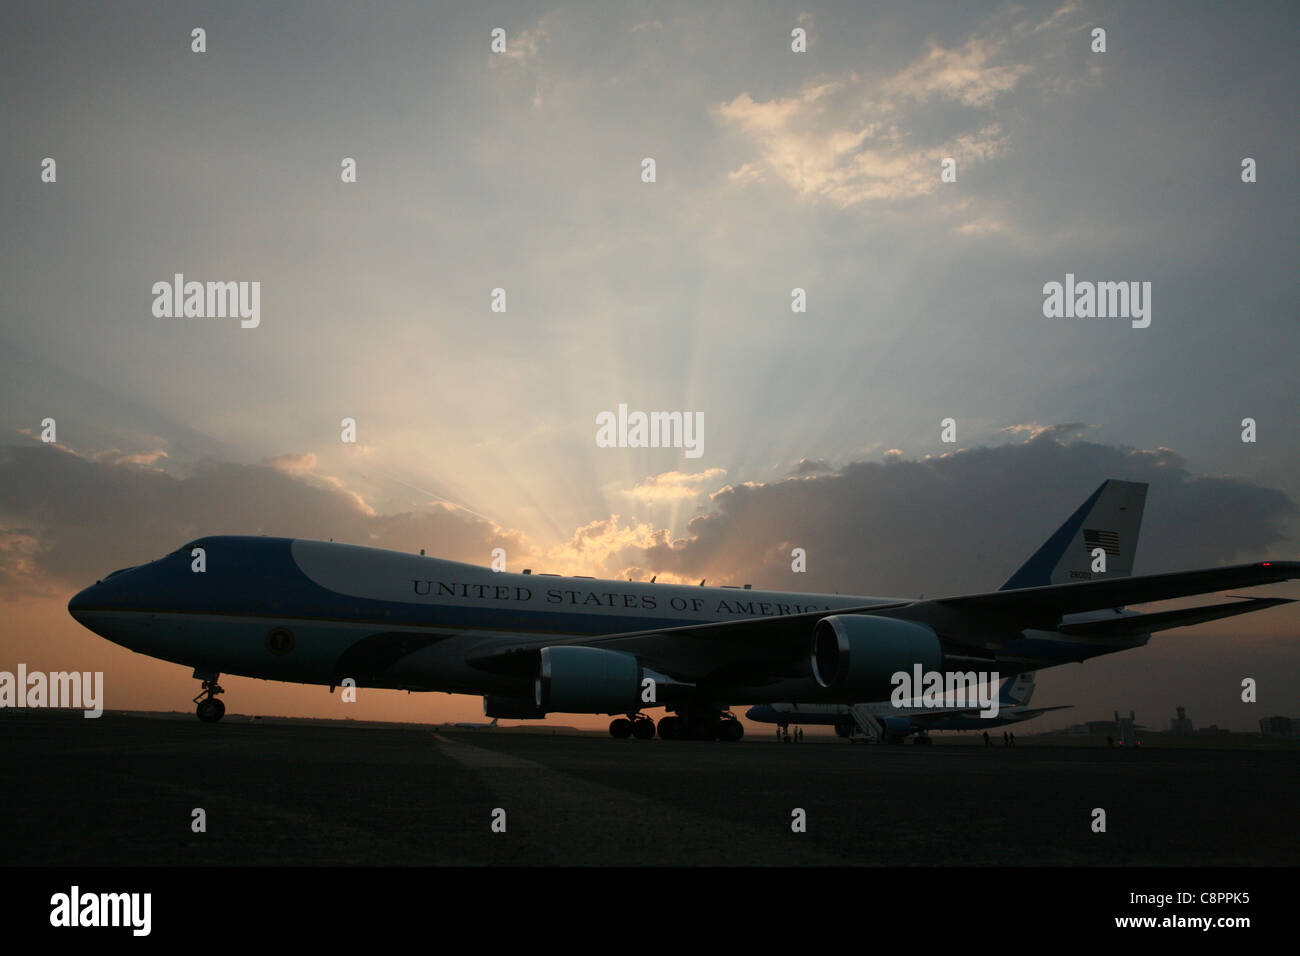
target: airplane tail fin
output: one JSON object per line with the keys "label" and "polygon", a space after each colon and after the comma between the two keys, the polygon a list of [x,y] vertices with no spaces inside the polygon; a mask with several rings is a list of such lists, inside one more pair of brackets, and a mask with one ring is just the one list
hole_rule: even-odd
{"label": "airplane tail fin", "polygon": [[1110,479],[1104,482],[1001,588],[1007,590],[1129,576],[1132,571],[1148,484]]}
{"label": "airplane tail fin", "polygon": [[1027,672],[1008,679],[1004,682],[1000,692],[999,707],[1011,707],[1028,705],[1033,694],[1035,686],[1035,672]]}

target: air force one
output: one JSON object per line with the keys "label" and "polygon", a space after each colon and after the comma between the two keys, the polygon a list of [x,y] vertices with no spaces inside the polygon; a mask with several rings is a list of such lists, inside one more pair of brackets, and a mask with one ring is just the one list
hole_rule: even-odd
{"label": "air force one", "polygon": [[757,705],[750,708],[744,716],[755,722],[776,724],[783,734],[789,725],[816,725],[833,726],[838,736],[853,739],[856,733],[875,742],[897,744],[915,733],[917,743],[930,744],[928,732],[934,730],[987,730],[1032,719],[1050,711],[1065,709],[1072,705],[1045,707],[1028,707],[1035,688],[1035,673],[1029,672],[1007,678],[1000,689],[996,716],[985,716],[979,707],[948,705],[938,707],[920,706],[897,706],[891,701],[852,704],[836,704],[787,702]]}
{"label": "air force one", "polygon": [[[687,586],[507,572],[429,557],[315,540],[246,536],[202,537],[151,563],[115,571],[71,598],[68,611],[88,629],[131,650],[192,668],[202,688],[195,700],[199,719],[216,722],[225,713],[218,678],[223,673],[290,682],[483,695],[488,718],[537,719],[551,713],[611,714],[614,737],[740,740],[744,727],[729,709],[732,704],[857,702],[889,699],[892,675],[903,670],[1024,673],[1142,646],[1151,633],[1291,603],[1285,598],[1253,597],[1183,609],[1141,614],[1124,606],[1286,581],[1300,577],[1300,561],[1279,561],[1130,577],[1147,485],[1111,480],[1103,483],[999,591],[921,600]],[[665,707],[657,726],[645,709]]]}

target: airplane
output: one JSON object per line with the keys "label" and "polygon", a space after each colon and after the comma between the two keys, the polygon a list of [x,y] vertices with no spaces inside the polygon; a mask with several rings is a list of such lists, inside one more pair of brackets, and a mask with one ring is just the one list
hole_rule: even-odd
{"label": "airplane", "polygon": [[[1142,647],[1151,633],[1291,603],[1285,598],[1253,597],[1189,609],[1140,614],[1123,606],[1300,578],[1300,561],[1275,561],[1130,577],[1147,485],[1109,479],[1096,490],[999,591],[920,599],[818,594],[621,581],[502,571],[420,555],[317,540],[259,536],[207,536],[143,565],[118,570],[71,597],[68,612],[92,632],[141,654],[185,665],[201,683],[195,709],[200,721],[215,722],[223,716],[221,673],[296,683],[482,695],[487,717],[534,720],[556,712],[612,715],[611,736],[629,738],[740,740],[745,730],[730,705],[791,701],[848,704],[889,698],[892,673],[914,669],[1020,673]],[[658,724],[643,710],[665,707]]]}
{"label": "airplane", "polygon": [[882,742],[892,744],[900,743],[911,734],[917,734],[916,743],[925,744],[932,742],[927,733],[932,730],[987,730],[1032,719],[1050,711],[1068,709],[1071,705],[1044,707],[1027,707],[1035,688],[1035,672],[1029,672],[1006,678],[1000,689],[997,716],[983,717],[978,707],[947,705],[937,708],[920,706],[896,707],[890,700],[853,705],[835,704],[802,704],[791,702],[756,705],[746,710],[745,717],[751,721],[776,724],[783,735],[789,725],[833,725],[838,736],[852,739],[854,730],[860,728],[860,721],[871,727],[871,734]]}

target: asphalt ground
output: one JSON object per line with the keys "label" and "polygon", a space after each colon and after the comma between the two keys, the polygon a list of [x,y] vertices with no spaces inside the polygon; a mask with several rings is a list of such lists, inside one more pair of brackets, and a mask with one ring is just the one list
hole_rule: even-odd
{"label": "asphalt ground", "polygon": [[[371,725],[231,717],[214,726],[170,715],[107,714],[91,721],[72,711],[0,711],[0,834],[7,864],[20,866],[253,865],[959,865],[1156,866],[1293,865],[1300,861],[1300,829],[1295,822],[1300,773],[1297,749],[1107,748],[1024,738],[1015,749],[941,741],[930,747],[850,745],[840,740],[788,745],[749,738],[740,743],[615,740],[607,736]],[[205,811],[206,833],[192,832],[195,808]],[[1105,833],[1093,832],[1096,809],[1105,810]],[[806,831],[792,831],[796,810],[803,810]]]}

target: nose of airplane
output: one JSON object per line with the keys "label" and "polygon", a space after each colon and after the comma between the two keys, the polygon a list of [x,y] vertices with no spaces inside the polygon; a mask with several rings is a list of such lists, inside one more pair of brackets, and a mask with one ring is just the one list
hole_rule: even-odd
{"label": "nose of airplane", "polygon": [[97,584],[81,590],[70,599],[67,606],[70,615],[80,623],[84,623],[83,617],[84,613],[94,606],[92,602],[91,593],[99,585],[98,581]]}
{"label": "nose of airplane", "polygon": [[118,581],[110,582],[109,578],[114,578],[133,568],[125,568],[110,574],[75,594],[68,602],[68,610],[71,616],[80,623],[86,626],[86,616],[89,612],[101,610],[111,610],[121,604],[121,589],[117,587]]}

